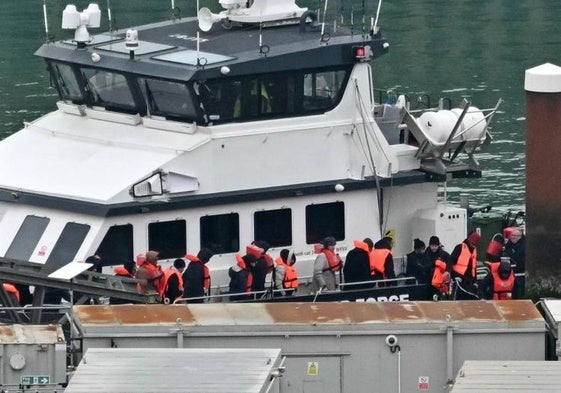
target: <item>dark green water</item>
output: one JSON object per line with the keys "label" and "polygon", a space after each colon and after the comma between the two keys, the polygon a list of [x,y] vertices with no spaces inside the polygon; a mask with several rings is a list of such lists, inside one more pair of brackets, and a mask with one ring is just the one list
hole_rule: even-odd
{"label": "dark green water", "polygon": [[[376,89],[391,89],[408,94],[413,99],[424,94],[431,94],[434,103],[441,96],[449,97],[455,105],[465,96],[480,108],[491,108],[500,97],[505,101],[495,118],[492,129],[495,142],[478,157],[485,170],[482,179],[454,180],[447,183],[448,198],[456,202],[460,191],[471,193],[473,205],[491,204],[498,209],[523,209],[525,182],[525,108],[523,84],[525,70],[546,62],[560,64],[561,42],[561,2],[557,0],[459,0],[453,1],[431,0],[385,0],[382,7],[379,23],[390,44],[390,53],[374,64]],[[3,0],[0,11],[0,139],[20,129],[24,121],[30,121],[54,109],[57,96],[50,86],[43,62],[32,54],[45,40],[41,0]],[[122,29],[139,24],[167,19],[170,14],[171,0],[110,0],[115,26]],[[70,37],[71,33],[60,29],[62,10],[67,1],[47,0],[50,35],[57,39]],[[368,15],[375,15],[377,1],[354,1],[355,21],[361,24],[358,17],[364,2]],[[195,14],[195,0],[176,0],[175,5],[181,9],[184,16]],[[331,19],[342,10],[340,0],[329,0],[327,18]],[[98,2],[102,11],[102,31],[108,30],[106,0]],[[323,9],[324,2],[315,0],[297,1],[298,5]],[[343,12],[348,23],[352,3],[347,0],[343,2]],[[201,1],[200,5],[219,11],[218,1]],[[88,1],[75,1],[79,11],[87,6]]]}

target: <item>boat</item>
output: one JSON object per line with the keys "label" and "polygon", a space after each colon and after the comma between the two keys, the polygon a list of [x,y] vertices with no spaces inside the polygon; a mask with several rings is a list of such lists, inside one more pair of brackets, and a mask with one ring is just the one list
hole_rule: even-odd
{"label": "boat", "polygon": [[328,235],[337,238],[337,251],[343,258],[355,239],[393,237],[396,260],[410,252],[414,239],[437,235],[450,249],[467,236],[467,210],[440,197],[443,184],[450,178],[482,176],[476,153],[491,141],[490,123],[500,103],[482,110],[464,99],[456,109],[441,105],[419,112],[412,109],[406,95],[388,96],[381,102],[375,94],[373,61],[389,52],[389,44],[377,23],[381,1],[374,15],[363,15],[370,22],[357,26],[327,19],[325,9],[318,12],[298,6],[294,0],[222,0],[192,17],[178,18],[123,30],[91,34],[100,26],[101,10],[95,3],[80,11],[70,4],[63,11],[62,27],[74,32],[74,38],[44,43],[35,54],[43,58],[59,98],[54,111],[24,125],[23,129],[0,142],[0,256],[7,260],[39,264],[49,273],[93,255],[101,256],[106,266],[122,264],[149,250],[157,250],[163,265],[205,247],[215,252],[209,264],[213,286],[220,292],[228,285],[228,270],[235,262],[234,256],[255,240],[267,240],[273,258],[285,247],[297,255],[299,276],[311,277],[315,244]]}

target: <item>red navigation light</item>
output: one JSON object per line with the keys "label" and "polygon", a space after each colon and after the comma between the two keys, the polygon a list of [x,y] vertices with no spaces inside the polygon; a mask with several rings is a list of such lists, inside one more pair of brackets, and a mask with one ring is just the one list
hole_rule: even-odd
{"label": "red navigation light", "polygon": [[362,62],[369,61],[372,55],[370,46],[355,46],[357,47],[353,47],[353,53],[355,61]]}

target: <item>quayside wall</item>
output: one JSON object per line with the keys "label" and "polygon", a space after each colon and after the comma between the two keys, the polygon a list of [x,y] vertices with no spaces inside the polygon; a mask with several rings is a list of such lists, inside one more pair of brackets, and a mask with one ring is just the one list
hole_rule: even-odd
{"label": "quayside wall", "polygon": [[394,392],[443,392],[466,360],[544,360],[545,346],[545,321],[530,300],[506,301],[403,302],[371,303],[281,303],[235,304],[150,305],[74,306],[73,314],[82,336],[84,353],[90,348],[279,348],[285,359],[286,371],[281,379],[281,392],[351,393],[365,391]]}

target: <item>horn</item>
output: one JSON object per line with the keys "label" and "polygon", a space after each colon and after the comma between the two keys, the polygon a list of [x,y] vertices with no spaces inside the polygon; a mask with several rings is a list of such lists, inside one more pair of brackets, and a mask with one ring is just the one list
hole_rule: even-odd
{"label": "horn", "polygon": [[204,7],[199,10],[197,15],[198,17],[199,29],[204,32],[209,32],[212,27],[213,23],[222,19],[221,15],[213,14],[208,8]]}

